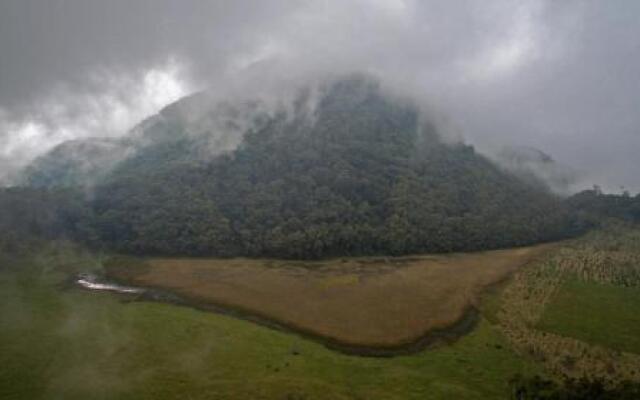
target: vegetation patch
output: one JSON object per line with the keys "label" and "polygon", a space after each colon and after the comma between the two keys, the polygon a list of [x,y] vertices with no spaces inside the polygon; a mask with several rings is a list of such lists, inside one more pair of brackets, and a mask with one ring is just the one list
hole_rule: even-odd
{"label": "vegetation patch", "polygon": [[242,259],[177,259],[157,258],[138,263],[113,261],[108,266],[108,275],[132,285],[164,289],[178,294],[200,308],[209,306],[227,308],[274,321],[297,331],[324,338],[336,344],[361,348],[400,349],[415,344],[431,331],[445,329],[467,318],[464,326],[469,326],[467,314],[476,303],[483,288],[502,280],[519,267],[549,249],[550,244],[532,247],[476,253],[415,257],[404,259],[364,258],[342,259],[318,262],[300,262]]}
{"label": "vegetation patch", "polygon": [[493,400],[504,399],[509,393],[508,378],[516,372],[528,376],[542,372],[535,364],[515,353],[498,329],[482,319],[473,332],[451,345],[407,356],[388,358],[369,358],[344,355],[301,337],[222,315],[155,302],[128,302],[118,295],[80,290],[63,285],[67,276],[88,265],[98,268],[101,260],[58,248],[45,254],[41,251],[33,252],[28,261],[14,258],[10,267],[0,271],[0,399],[80,399],[157,400],[183,398],[196,400],[255,399],[271,400],[294,399],[448,399]]}
{"label": "vegetation patch", "polygon": [[538,360],[556,377],[588,377],[619,382],[627,380],[640,381],[640,356],[637,352],[637,339],[631,337],[638,329],[637,319],[632,310],[637,309],[638,273],[638,260],[640,256],[640,245],[637,228],[621,226],[610,226],[605,229],[595,231],[584,237],[567,243],[551,256],[518,272],[499,296],[499,300],[493,299],[484,306],[513,346],[524,356]]}
{"label": "vegetation patch", "polygon": [[575,338],[619,350],[640,353],[640,290],[635,287],[621,287],[574,280],[570,280],[563,285],[546,308],[538,325],[539,329]]}

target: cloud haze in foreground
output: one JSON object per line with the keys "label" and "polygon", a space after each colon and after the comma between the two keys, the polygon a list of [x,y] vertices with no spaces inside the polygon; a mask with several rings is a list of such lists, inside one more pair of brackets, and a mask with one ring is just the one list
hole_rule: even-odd
{"label": "cloud haze in foreground", "polygon": [[17,168],[58,143],[73,138],[122,135],[136,122],[191,91],[208,88],[221,94],[262,92],[269,93],[330,74],[365,70],[378,76],[385,85],[414,97],[437,115],[442,131],[489,153],[507,144],[537,147],[584,173],[583,186],[595,183],[615,192],[623,185],[635,192],[640,190],[640,156],[640,113],[636,112],[640,99],[640,25],[636,24],[640,3],[633,0],[607,1],[496,0],[424,1],[412,0],[238,1],[193,1],[5,0],[0,5],[0,167],[4,181]]}

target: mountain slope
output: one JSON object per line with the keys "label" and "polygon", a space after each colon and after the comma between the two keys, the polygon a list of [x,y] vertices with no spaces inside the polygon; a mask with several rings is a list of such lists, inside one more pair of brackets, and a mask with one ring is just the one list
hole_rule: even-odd
{"label": "mountain slope", "polygon": [[[447,145],[440,142],[434,128],[423,122],[418,110],[412,103],[387,95],[375,80],[361,76],[351,76],[326,85],[320,92],[313,113],[308,113],[309,93],[302,90],[292,109],[271,113],[249,112],[250,123],[245,123],[246,131],[238,149],[211,157],[196,157],[194,151],[208,135],[177,135],[170,140],[154,143],[122,163],[96,188],[91,205],[95,214],[94,225],[101,242],[121,251],[155,254],[232,256],[237,255],[309,258],[357,254],[395,254],[473,250],[519,245],[560,238],[572,232],[572,220],[559,199],[543,191],[535,189],[500,169],[465,144]],[[184,125],[176,124],[177,131],[184,132]]]}
{"label": "mountain slope", "polygon": [[89,138],[64,142],[31,163],[21,175],[21,179],[26,185],[34,187],[58,187],[91,186],[101,180],[119,163],[131,155],[134,149],[127,141],[123,140],[96,138]]}
{"label": "mountain slope", "polygon": [[59,187],[92,187],[102,182],[118,170],[124,170],[147,166],[152,169],[170,167],[173,162],[192,163],[208,160],[217,155],[234,149],[242,139],[242,135],[265,114],[258,102],[241,102],[237,104],[221,103],[213,103],[208,93],[197,93],[170,104],[157,114],[146,119],[121,138],[87,138],[64,142],[35,160],[22,172],[20,181],[26,186],[50,188]]}

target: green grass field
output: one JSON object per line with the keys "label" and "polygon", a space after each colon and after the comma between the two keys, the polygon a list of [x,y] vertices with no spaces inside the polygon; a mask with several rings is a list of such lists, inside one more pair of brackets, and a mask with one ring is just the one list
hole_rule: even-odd
{"label": "green grass field", "polygon": [[638,285],[640,250],[635,229],[599,232],[562,244],[558,251],[519,270],[513,277],[483,293],[479,307],[483,316],[476,329],[453,344],[430,349],[408,356],[373,358],[344,355],[291,333],[278,331],[235,318],[164,303],[134,302],[120,295],[82,290],[70,284],[69,278],[79,271],[101,270],[104,259],[67,244],[55,244],[21,258],[0,255],[0,399],[372,399],[509,399],[508,380],[515,375],[578,376],[602,376],[614,379],[638,379],[640,372],[640,289]]}
{"label": "green grass field", "polygon": [[640,319],[637,312],[640,305],[640,245],[637,226],[608,226],[577,239],[566,242],[553,254],[518,271],[495,297],[487,293],[481,306],[486,318],[499,327],[513,347],[519,352],[537,360],[551,376],[558,378],[565,376],[576,378],[586,377],[617,382],[628,380],[640,381]]}
{"label": "green grass field", "polygon": [[605,346],[616,350],[632,352],[640,354],[640,287],[623,287],[578,280],[570,280],[564,283],[545,310],[538,324],[538,329],[571,337],[593,344]]}
{"label": "green grass field", "polygon": [[390,358],[367,358],[343,355],[300,337],[224,316],[161,303],[125,302],[117,295],[84,291],[64,285],[68,274],[76,270],[99,267],[99,260],[64,248],[0,270],[0,399],[357,399],[501,399],[508,396],[507,380],[516,373],[528,375],[541,372],[536,365],[516,355],[495,327],[483,320],[474,332],[452,345],[425,351],[414,355]]}

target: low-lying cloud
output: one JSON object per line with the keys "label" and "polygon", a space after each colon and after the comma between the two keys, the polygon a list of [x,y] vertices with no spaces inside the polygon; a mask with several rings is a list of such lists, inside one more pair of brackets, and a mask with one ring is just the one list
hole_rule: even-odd
{"label": "low-lying cloud", "polygon": [[231,2],[189,1],[7,0],[0,5],[0,145],[0,166],[6,172],[63,140],[79,137],[121,135],[139,120],[189,91],[207,88],[223,97],[235,93],[281,93],[282,88],[339,73],[361,71],[377,74],[388,87],[413,96],[439,117],[442,130],[477,146],[481,151],[495,152],[505,145],[534,146],[584,173],[586,186],[596,183],[611,191],[623,185],[634,192],[640,190],[640,179],[635,172],[640,166],[640,114],[635,111],[640,101],[640,42],[640,26],[636,22],[640,4],[632,0],[611,2],[566,0],[421,1],[415,0],[237,1]]}
{"label": "low-lying cloud", "polygon": [[8,111],[0,109],[0,172],[0,183],[11,184],[19,170],[36,157],[65,141],[93,137],[119,137],[126,133],[132,126],[148,116],[158,111],[161,107],[190,93],[189,84],[181,79],[179,67],[171,62],[160,67],[150,69],[136,79],[131,77],[102,73],[94,73],[89,83],[100,89],[95,91],[88,89],[79,90],[69,87],[58,87],[47,95],[41,98],[23,114],[15,115]]}

